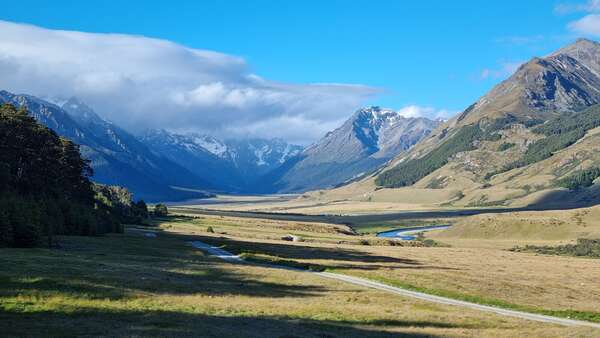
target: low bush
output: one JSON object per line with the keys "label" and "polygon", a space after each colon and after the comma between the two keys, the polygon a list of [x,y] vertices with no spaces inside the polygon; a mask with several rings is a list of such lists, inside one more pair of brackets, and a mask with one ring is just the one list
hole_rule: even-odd
{"label": "low bush", "polygon": [[600,239],[584,239],[582,238],[577,240],[577,244],[569,244],[557,246],[541,246],[527,245],[523,247],[517,246],[510,249],[510,251],[519,252],[530,252],[551,255],[559,255],[594,258],[600,258]]}
{"label": "low bush", "polygon": [[168,216],[168,209],[166,205],[159,203],[160,204],[156,204],[154,208],[154,216],[159,217],[163,217]]}
{"label": "low bush", "polygon": [[501,144],[500,144],[497,151],[502,152],[512,148],[517,145],[514,143],[505,142]]}

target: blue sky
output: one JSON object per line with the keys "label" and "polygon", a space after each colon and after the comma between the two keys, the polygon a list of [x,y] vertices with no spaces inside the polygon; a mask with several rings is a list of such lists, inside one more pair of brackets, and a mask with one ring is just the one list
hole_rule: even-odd
{"label": "blue sky", "polygon": [[[379,94],[366,96],[363,102],[398,109],[411,105],[433,108],[425,114],[435,115],[439,109],[454,112],[463,109],[508,75],[518,64],[536,56],[542,56],[572,41],[578,36],[596,37],[596,21],[577,27],[577,22],[595,14],[600,7],[595,0],[566,3],[562,1],[477,1],[258,1],[41,1],[22,0],[3,4],[0,19],[12,22],[33,24],[44,28],[99,33],[124,33],[168,40],[192,48],[215,51],[242,58],[250,72],[273,82],[300,84],[321,83],[359,84],[380,90]],[[340,115],[330,121],[337,124]]]}

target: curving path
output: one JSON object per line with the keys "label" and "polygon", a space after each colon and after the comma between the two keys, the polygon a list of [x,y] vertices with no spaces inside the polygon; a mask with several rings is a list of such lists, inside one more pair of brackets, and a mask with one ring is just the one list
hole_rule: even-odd
{"label": "curving path", "polygon": [[[437,296],[419,292],[407,290],[362,278],[335,273],[310,271],[297,269],[275,265],[268,265],[269,267],[281,269],[292,270],[317,275],[324,278],[340,281],[356,285],[375,289],[399,295],[436,303],[464,307],[487,312],[524,319],[567,326],[577,326],[590,327],[600,329],[600,323],[596,323],[549,316],[519,311],[500,308]],[[208,253],[208,254],[230,262],[245,262],[240,257],[221,249],[199,241],[192,241],[192,246]]]}

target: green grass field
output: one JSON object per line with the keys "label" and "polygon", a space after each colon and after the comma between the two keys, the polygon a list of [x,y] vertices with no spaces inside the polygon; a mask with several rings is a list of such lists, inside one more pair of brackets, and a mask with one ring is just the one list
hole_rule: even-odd
{"label": "green grass field", "polygon": [[[568,332],[574,336],[586,336],[592,331],[536,323],[395,296],[338,282],[325,280],[306,273],[269,268],[254,264],[230,264],[205,255],[191,247],[187,242],[196,239],[207,241],[228,235],[205,233],[206,224],[213,224],[217,231],[238,229],[244,233],[250,225],[232,219],[222,218],[187,219],[179,217],[162,219],[157,237],[146,237],[143,233],[130,228],[126,234],[97,237],[60,237],[60,249],[0,249],[0,331],[5,337],[42,336],[62,337],[85,336],[128,337],[317,337],[459,337],[485,336],[501,337],[525,334],[532,337],[561,337]],[[289,262],[319,257],[332,261],[331,265],[323,260],[323,268],[339,268],[339,261],[350,260],[355,264],[374,265],[397,259],[383,256],[364,256],[360,251],[329,248],[309,248],[282,242],[275,246]],[[257,252],[265,249],[248,242]],[[332,236],[327,231],[314,236]]]}

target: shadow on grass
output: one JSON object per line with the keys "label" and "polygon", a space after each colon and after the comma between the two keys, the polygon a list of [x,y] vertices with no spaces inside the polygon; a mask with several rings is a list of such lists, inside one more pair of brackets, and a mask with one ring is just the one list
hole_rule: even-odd
{"label": "shadow on grass", "polygon": [[[453,268],[425,265],[413,259],[401,258],[386,256],[374,255],[364,251],[341,248],[329,248],[286,244],[253,242],[222,237],[208,237],[196,236],[199,240],[215,246],[221,246],[223,249],[236,254],[246,253],[259,255],[264,254],[277,257],[283,260],[329,260],[337,262],[330,264],[312,263],[311,261],[310,265],[323,270],[329,268],[372,270],[381,269],[431,269],[456,270]],[[388,265],[376,264],[378,263],[385,263]]]}
{"label": "shadow on grass", "polygon": [[[124,299],[139,296],[140,293],[169,294],[244,295],[255,297],[316,297],[329,290],[319,285],[298,285],[269,282],[261,280],[238,269],[234,270],[221,268],[223,263],[204,257],[201,252],[187,245],[185,240],[188,236],[161,234],[156,239],[132,234],[130,235],[116,235],[109,238],[69,238],[63,239],[65,249],[3,249],[0,259],[0,297],[14,297],[24,293],[29,294],[33,292],[40,295],[66,294],[70,297],[90,299]],[[69,241],[77,245],[70,246]]]}
{"label": "shadow on grass", "polygon": [[[22,313],[0,310],[0,329],[4,337],[41,336],[98,336],[121,337],[362,337],[434,337],[433,335],[402,331],[403,328],[424,328],[439,329],[466,328],[446,323],[430,321],[377,320],[364,322],[347,320],[335,321],[262,316],[223,316],[163,311],[148,311],[83,309],[77,312],[55,311]],[[393,332],[387,331],[393,328]]]}
{"label": "shadow on grass", "polygon": [[595,206],[600,204],[600,186],[595,185],[591,187],[574,190],[558,190],[547,193],[541,198],[533,204],[528,207],[533,210],[546,209],[553,209],[562,210]]}
{"label": "shadow on grass", "polygon": [[525,207],[460,209],[421,211],[407,211],[387,213],[380,213],[349,215],[313,215],[297,213],[282,213],[247,211],[210,210],[189,208],[174,211],[184,211],[189,214],[204,215],[212,215],[264,219],[341,224],[359,228],[365,224],[398,221],[410,219],[448,219],[483,214],[493,214],[526,211],[563,210],[593,206],[600,204],[600,186],[595,185],[589,188],[573,191],[559,190],[551,192],[535,203]]}

